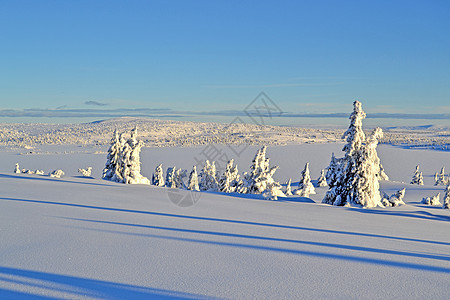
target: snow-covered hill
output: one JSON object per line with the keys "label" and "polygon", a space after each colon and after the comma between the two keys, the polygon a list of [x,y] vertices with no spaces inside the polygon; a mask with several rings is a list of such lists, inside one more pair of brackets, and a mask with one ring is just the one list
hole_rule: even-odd
{"label": "snow-covered hill", "polygon": [[[230,124],[222,123],[201,123],[163,120],[144,118],[125,117],[81,124],[0,124],[0,145],[15,147],[30,148],[41,145],[104,145],[109,143],[112,133],[116,129],[120,132],[129,131],[137,125],[139,129],[139,137],[149,147],[180,146],[191,146],[213,144],[249,145],[279,145],[313,143],[335,142],[341,140],[343,129],[305,128],[278,126],[262,126],[254,124],[244,124],[239,118]],[[448,127],[424,126],[420,127],[408,128],[399,127],[385,128],[385,137],[379,142],[398,145],[417,146],[433,146],[446,150],[450,144],[450,131]]]}

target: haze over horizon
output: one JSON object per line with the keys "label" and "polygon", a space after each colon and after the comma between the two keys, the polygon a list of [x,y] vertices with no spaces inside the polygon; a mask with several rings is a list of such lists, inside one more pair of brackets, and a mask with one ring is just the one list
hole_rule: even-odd
{"label": "haze over horizon", "polygon": [[265,92],[285,115],[274,122],[278,125],[295,124],[294,117],[301,124],[324,122],[344,122],[354,100],[362,101],[369,118],[377,118],[384,124],[450,124],[450,38],[450,4],[445,1],[314,1],[286,1],[281,4],[274,1],[227,2],[197,1],[55,1],[18,0],[0,2],[0,18],[2,42],[0,62],[4,71],[0,73],[0,122],[82,122],[123,115],[141,115],[172,119],[227,121],[234,116],[239,116],[261,91]]}

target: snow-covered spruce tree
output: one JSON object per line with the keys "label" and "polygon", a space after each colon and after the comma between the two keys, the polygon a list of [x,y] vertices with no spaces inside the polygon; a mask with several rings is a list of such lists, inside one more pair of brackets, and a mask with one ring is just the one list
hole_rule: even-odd
{"label": "snow-covered spruce tree", "polygon": [[199,188],[198,176],[195,164],[189,176],[188,186],[187,189],[190,190],[197,191],[201,190]]}
{"label": "snow-covered spruce tree", "polygon": [[130,155],[129,168],[129,172],[128,177],[124,177],[125,183],[130,184],[150,184],[150,180],[141,174],[141,168],[140,155],[141,149],[145,143],[143,141],[139,141],[136,143],[133,138],[136,134],[136,127],[132,132],[132,138],[127,142],[130,146],[131,151]]}
{"label": "snow-covered spruce tree", "polygon": [[423,176],[422,172],[419,171],[419,165],[417,165],[413,176],[411,182],[411,184],[423,185]]}
{"label": "snow-covered spruce tree", "polygon": [[250,167],[251,171],[249,174],[244,174],[244,189],[247,193],[260,194],[264,193],[264,196],[273,200],[275,200],[279,197],[283,197],[285,196],[281,189],[281,185],[272,178],[274,174],[279,167],[277,166],[270,168],[269,164],[269,160],[266,156],[266,151],[267,147],[263,146],[262,148],[258,150],[254,158]]}
{"label": "snow-covered spruce tree", "polygon": [[381,128],[375,128],[372,133],[367,139],[365,146],[362,150],[359,165],[359,171],[356,177],[356,203],[364,207],[369,207],[382,206],[381,201],[381,197],[379,189],[380,169],[380,165],[376,149],[378,143],[378,139],[382,137],[383,135]]}
{"label": "snow-covered spruce tree", "polygon": [[221,177],[220,177],[218,182],[219,186],[219,190],[222,192],[227,193],[235,192],[238,184],[239,182],[239,176],[237,166],[234,165],[234,160],[232,159],[228,161],[228,162],[225,170]]}
{"label": "snow-covered spruce tree", "polygon": [[450,183],[449,183],[446,188],[444,197],[443,202],[443,207],[441,208],[446,209],[450,209]]}
{"label": "snow-covered spruce tree", "polygon": [[323,187],[328,186],[327,181],[325,175],[325,171],[323,168],[321,171],[321,174],[317,181],[317,186],[319,187]]}
{"label": "snow-covered spruce tree", "polygon": [[121,174],[119,159],[121,150],[123,146],[120,140],[119,133],[115,130],[112,137],[110,146],[108,150],[107,159],[103,173],[102,178],[108,180],[112,180],[113,176],[116,175],[116,178],[120,176],[121,177],[120,172]]}
{"label": "snow-covered spruce tree", "polygon": [[152,184],[158,186],[162,187],[165,186],[164,176],[163,173],[163,169],[162,164],[159,164],[156,168],[154,174],[153,172],[152,180]]}
{"label": "snow-covered spruce tree", "polygon": [[186,186],[184,183],[184,179],[186,176],[187,171],[180,168],[178,169],[176,169],[174,179],[175,184],[176,188],[186,188]]}
{"label": "snow-covered spruce tree", "polygon": [[210,163],[207,159],[203,168],[201,172],[200,173],[200,185],[199,183],[200,190],[205,191],[218,191],[219,188],[217,178],[217,173],[216,169],[215,162]]}
{"label": "snow-covered spruce tree", "polygon": [[291,178],[287,181],[286,185],[285,194],[286,196],[290,196],[294,194],[292,194],[291,182],[292,182]]}
{"label": "snow-covered spruce tree", "polygon": [[428,197],[423,198],[422,201],[423,204],[434,206],[437,205],[441,205],[440,200],[440,192],[434,196]]}
{"label": "snow-covered spruce tree", "polygon": [[443,166],[440,172],[435,174],[435,185],[445,185],[447,184],[447,180],[445,174],[445,169]]}
{"label": "snow-covered spruce tree", "polygon": [[326,175],[325,176],[327,180],[327,184],[332,187],[335,183],[344,166],[344,164],[345,158],[336,158],[333,152],[332,155],[331,160],[329,166],[325,169],[327,169]]}
{"label": "snow-covered spruce tree", "polygon": [[240,179],[236,188],[236,192],[241,193],[243,194],[248,193],[249,187],[251,184],[251,177],[249,173],[248,172],[244,172],[242,175],[242,178]]}
{"label": "snow-covered spruce tree", "polygon": [[362,121],[366,116],[362,108],[361,102],[357,101],[353,103],[354,109],[350,117],[350,126],[343,136],[347,142],[343,149],[345,155],[340,164],[340,166],[335,173],[335,182],[331,181],[329,189],[322,202],[334,205],[357,205],[368,208],[378,206],[382,206],[378,180],[380,176],[380,165],[376,150],[378,139],[382,136],[382,132],[380,128],[375,129],[367,141],[364,133],[362,129]]}
{"label": "snow-covered spruce tree", "polygon": [[105,168],[103,171],[103,179],[129,184],[150,184],[150,181],[140,173],[140,152],[144,142],[136,140],[137,132],[137,128],[134,128],[131,133],[131,138],[125,141],[123,133],[119,135],[115,130],[108,153]]}
{"label": "snow-covered spruce tree", "polygon": [[166,172],[166,180],[165,185],[170,188],[175,188],[177,187],[176,182],[176,178],[175,180],[176,174],[176,167],[168,167],[167,171]]}
{"label": "snow-covered spruce tree", "polygon": [[17,164],[16,162],[15,166],[14,173],[21,173],[20,167],[18,162]]}
{"label": "snow-covered spruce tree", "polygon": [[295,192],[296,195],[300,195],[302,197],[309,197],[310,194],[314,194],[316,193],[313,185],[311,182],[311,180],[309,168],[309,163],[306,163],[304,170],[301,173],[301,178],[298,185],[298,189]]}

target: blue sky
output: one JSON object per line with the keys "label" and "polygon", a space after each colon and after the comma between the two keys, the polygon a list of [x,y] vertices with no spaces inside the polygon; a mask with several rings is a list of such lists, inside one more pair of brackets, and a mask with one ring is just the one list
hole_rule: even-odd
{"label": "blue sky", "polygon": [[81,1],[25,1],[0,1],[0,110],[47,109],[103,109],[132,108],[167,109],[179,111],[208,111],[241,110],[263,90],[284,111],[299,113],[330,113],[349,112],[353,100],[360,99],[367,113],[450,114],[450,2],[444,1],[189,1],[132,1]]}

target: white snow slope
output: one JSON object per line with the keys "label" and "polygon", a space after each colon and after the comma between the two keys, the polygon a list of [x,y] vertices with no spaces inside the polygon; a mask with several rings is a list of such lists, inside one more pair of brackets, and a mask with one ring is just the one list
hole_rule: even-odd
{"label": "white snow slope", "polygon": [[[410,150],[389,146],[379,146],[379,156],[392,182],[381,182],[382,189],[390,194],[406,186],[405,205],[397,208],[366,209],[337,207],[321,204],[326,188],[316,188],[317,194],[307,198],[292,197],[277,201],[264,200],[259,196],[194,193],[151,186],[118,184],[99,179],[106,159],[105,154],[94,154],[98,148],[81,148],[70,146],[47,147],[31,155],[17,155],[24,150],[1,150],[0,166],[0,299],[41,298],[91,298],[132,299],[147,298],[317,299],[448,299],[450,276],[450,212],[439,207],[430,207],[420,204],[422,198],[444,190],[444,186],[433,186],[432,175],[444,165],[450,170],[450,155],[445,151]],[[340,157],[342,144],[322,144],[269,147],[267,153],[272,165],[281,165],[275,176],[283,183],[290,177],[297,183],[304,164],[309,161],[313,180],[317,178],[322,168],[326,167],[333,151]],[[203,148],[145,148],[141,157],[143,175],[150,177],[156,165],[183,167],[190,170]],[[12,173],[17,161],[22,168],[50,170],[61,168],[67,175],[59,179],[42,176]],[[240,172],[247,171],[257,147],[251,147],[236,158]],[[426,178],[424,187],[408,184],[418,163]],[[172,203],[185,196],[194,196],[198,203],[189,207],[181,207]],[[77,177],[77,168],[93,166],[92,178]],[[226,146],[217,146],[225,151]]]}

